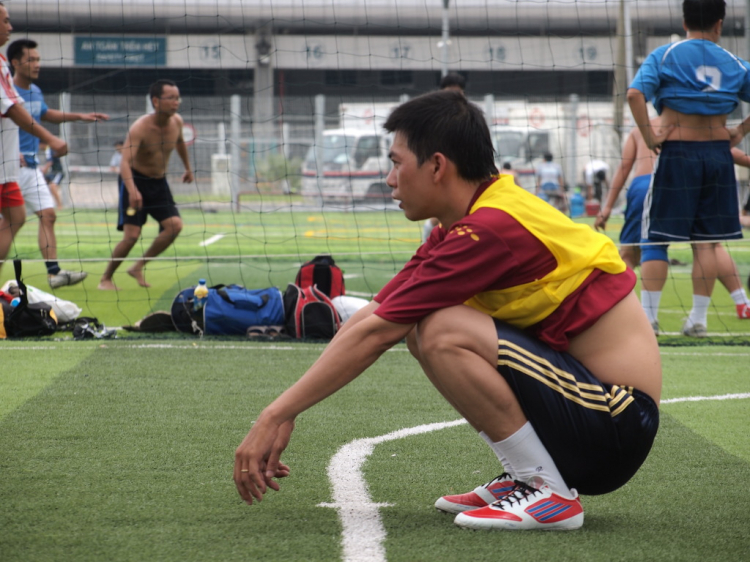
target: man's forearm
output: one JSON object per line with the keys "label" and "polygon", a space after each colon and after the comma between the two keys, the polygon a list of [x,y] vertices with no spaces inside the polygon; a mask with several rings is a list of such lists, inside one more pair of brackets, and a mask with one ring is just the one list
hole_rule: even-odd
{"label": "man's forearm", "polygon": [[133,178],[132,168],[129,161],[124,158],[121,162],[120,171],[120,176],[122,180],[125,187],[129,194],[132,194],[137,191]]}
{"label": "man's forearm", "polygon": [[645,96],[638,90],[632,88],[627,91],[627,100],[631,110],[632,115],[647,146],[651,147],[651,143],[653,138]]}
{"label": "man's forearm", "polygon": [[41,118],[43,121],[54,124],[59,124],[67,122],[74,121],[78,120],[80,114],[73,113],[69,113],[58,110],[49,109]]}
{"label": "man's forearm", "polygon": [[603,214],[607,210],[607,216],[613,207],[632,169],[633,162],[631,160],[628,166],[628,162],[623,162],[618,169],[613,179],[607,198],[607,200],[602,210]]}
{"label": "man's forearm", "polygon": [[186,172],[192,172],[187,147],[183,142],[177,145],[176,149],[179,156],[184,166]]}
{"label": "man's forearm", "polygon": [[8,110],[7,115],[16,125],[24,131],[38,138],[47,144],[56,137],[52,134],[31,116],[23,106],[16,104]]}

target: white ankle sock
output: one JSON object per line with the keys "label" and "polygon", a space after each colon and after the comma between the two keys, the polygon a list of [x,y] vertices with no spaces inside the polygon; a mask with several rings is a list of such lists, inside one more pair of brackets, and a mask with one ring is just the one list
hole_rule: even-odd
{"label": "white ankle sock", "polygon": [[493,450],[499,451],[498,455],[502,454],[508,461],[513,468],[515,478],[526,483],[534,477],[541,477],[552,491],[566,498],[572,498],[573,495],[558,470],[555,464],[530,423],[526,422],[518,431],[509,437],[492,445]]}
{"label": "white ankle sock", "polygon": [[643,308],[650,323],[658,322],[658,313],[662,291],[651,291],[641,290],[641,300]]}
{"label": "white ankle sock", "polygon": [[747,304],[745,305],[750,305],[750,300],[749,302],[744,288],[741,288],[729,294],[732,298],[736,305]]}
{"label": "white ankle sock", "polygon": [[693,294],[693,306],[688,319],[688,324],[691,326],[698,324],[702,324],[703,326],[707,326],[707,314],[711,299],[710,297]]}
{"label": "white ankle sock", "polygon": [[483,431],[478,434],[488,444],[495,454],[503,467],[504,472],[510,474],[513,478],[517,478],[510,463],[500,450],[496,443]]}

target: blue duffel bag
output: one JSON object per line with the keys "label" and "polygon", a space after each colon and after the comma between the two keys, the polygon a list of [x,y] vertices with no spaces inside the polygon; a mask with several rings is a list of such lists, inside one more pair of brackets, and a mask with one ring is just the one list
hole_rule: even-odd
{"label": "blue duffel bag", "polygon": [[209,288],[207,300],[201,310],[194,310],[193,295],[195,287],[191,287],[180,292],[173,302],[171,313],[173,322],[177,330],[183,332],[210,335],[246,335],[248,328],[252,326],[284,325],[284,312],[282,295],[279,289],[275,287],[253,290],[237,285],[219,285]]}

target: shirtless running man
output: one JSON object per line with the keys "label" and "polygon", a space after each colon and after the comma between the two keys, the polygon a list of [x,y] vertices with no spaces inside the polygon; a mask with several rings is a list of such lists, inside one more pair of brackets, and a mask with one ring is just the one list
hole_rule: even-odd
{"label": "shirtless running man", "polygon": [[150,214],[160,224],[160,232],[143,256],[127,272],[143,287],[151,286],[145,281],[143,270],[148,260],[157,256],[169,247],[182,230],[183,224],[166,180],[166,174],[170,155],[175,148],[186,169],[182,179],[185,184],[194,181],[187,149],[183,136],[183,120],[177,112],[181,102],[178,86],[173,81],[159,80],[150,86],[149,94],[155,111],[138,119],[131,127],[125,140],[118,179],[120,198],[118,213],[118,229],[124,232],[123,238],[114,249],[111,259],[97,287],[102,290],[118,290],[112,279],[113,274],[129,253],[140,237],[142,228]]}
{"label": "shirtless running man", "polygon": [[[606,224],[629,175],[633,170],[633,178],[627,193],[627,201],[624,222],[620,236],[620,256],[631,269],[635,270],[641,261],[641,249],[636,244],[641,240],[641,223],[644,200],[649,187],[656,157],[654,153],[645,143],[639,129],[635,127],[628,137],[623,148],[621,163],[615,174],[605,203],[597,217],[594,225],[597,230],[605,230]],[[659,118],[653,118],[651,122],[652,129],[659,131]]]}

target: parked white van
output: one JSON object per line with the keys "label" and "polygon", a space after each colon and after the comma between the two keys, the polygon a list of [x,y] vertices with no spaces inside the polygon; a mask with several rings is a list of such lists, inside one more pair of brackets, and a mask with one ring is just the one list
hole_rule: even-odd
{"label": "parked white van", "polygon": [[316,202],[326,200],[352,203],[360,201],[389,201],[391,197],[391,189],[384,183],[391,167],[388,152],[390,148],[390,135],[375,132],[372,127],[364,129],[335,129],[323,131],[322,141],[310,148],[302,166],[301,193],[305,199]]}

